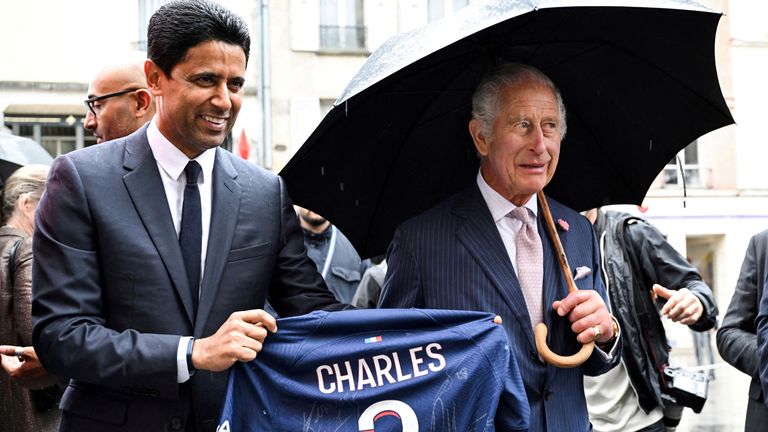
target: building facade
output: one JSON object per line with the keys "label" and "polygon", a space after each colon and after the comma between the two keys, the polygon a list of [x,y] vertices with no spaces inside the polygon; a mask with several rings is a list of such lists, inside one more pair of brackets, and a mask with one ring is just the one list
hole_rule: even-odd
{"label": "building facade", "polygon": [[[22,2],[4,2],[0,16],[0,34],[4,41],[0,63],[0,129],[31,138],[42,144],[53,156],[94,144],[96,139],[83,127],[86,111],[84,103],[90,79],[103,67],[132,60],[140,61],[146,58],[146,28],[150,16],[166,0],[76,0],[68,2],[49,0],[29,0]],[[240,137],[247,123],[258,124],[259,117],[255,87],[247,87],[243,108],[232,136]],[[249,21],[253,40],[258,40],[258,3],[251,0],[222,0],[221,2]],[[247,81],[255,83],[257,75],[251,59]]]}

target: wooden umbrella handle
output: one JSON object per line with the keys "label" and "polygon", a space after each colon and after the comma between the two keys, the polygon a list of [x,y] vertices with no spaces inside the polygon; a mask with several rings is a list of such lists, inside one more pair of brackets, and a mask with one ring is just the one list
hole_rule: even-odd
{"label": "wooden umbrella handle", "polygon": [[[594,348],[595,343],[594,341],[584,344],[579,352],[570,356],[562,356],[555,353],[550,350],[547,344],[547,329],[545,323],[540,323],[535,326],[534,335],[536,346],[542,359],[555,366],[563,368],[570,368],[579,366],[589,358]],[[539,191],[537,194],[539,204],[545,220],[545,224],[550,237],[562,271],[565,278],[569,293],[577,291],[578,289],[575,284],[567,259],[564,249],[562,245],[553,220],[548,203],[543,191]]]}
{"label": "wooden umbrella handle", "polygon": [[595,343],[594,341],[584,344],[578,352],[570,356],[562,356],[553,352],[547,345],[547,339],[548,329],[544,323],[538,323],[535,327],[534,331],[535,343],[540,356],[544,360],[548,363],[560,368],[571,368],[579,366],[589,359],[594,349]]}

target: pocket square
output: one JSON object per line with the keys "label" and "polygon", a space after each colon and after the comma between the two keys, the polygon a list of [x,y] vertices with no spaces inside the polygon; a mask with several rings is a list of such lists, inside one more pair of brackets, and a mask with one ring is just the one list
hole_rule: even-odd
{"label": "pocket square", "polygon": [[582,266],[575,269],[574,280],[579,280],[588,276],[592,273],[591,268],[584,266]]}

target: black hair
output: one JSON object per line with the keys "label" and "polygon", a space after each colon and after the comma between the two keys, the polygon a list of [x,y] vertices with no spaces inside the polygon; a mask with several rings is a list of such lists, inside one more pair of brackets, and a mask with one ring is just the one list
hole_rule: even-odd
{"label": "black hair", "polygon": [[168,77],[176,65],[183,61],[189,49],[207,41],[221,41],[239,46],[243,49],[247,65],[250,51],[250,37],[246,23],[244,19],[217,3],[207,0],[177,1],[167,3],[157,10],[150,19],[147,32],[148,48],[148,56]]}

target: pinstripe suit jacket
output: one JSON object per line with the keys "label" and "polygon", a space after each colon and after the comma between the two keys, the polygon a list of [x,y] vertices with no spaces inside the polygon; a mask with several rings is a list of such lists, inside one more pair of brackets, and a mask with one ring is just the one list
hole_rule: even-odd
{"label": "pinstripe suit jacket", "polygon": [[[607,361],[597,350],[588,361],[578,368],[559,369],[539,361],[525,300],[513,267],[489,210],[477,186],[473,185],[430,210],[402,224],[397,230],[388,252],[388,271],[379,306],[477,310],[492,312],[501,316],[514,350],[531,409],[531,431],[585,431],[590,429],[583,388],[582,375],[598,375],[618,364],[620,354]],[[575,282],[580,289],[596,289],[605,300],[605,290],[599,275],[599,254],[592,227],[586,219],[574,211],[550,199],[549,203],[553,218],[568,221],[570,230],[559,234],[572,268],[586,266],[592,270],[591,274]],[[567,288],[541,219],[538,224],[544,252],[544,319],[549,331],[549,345],[555,352],[566,355],[575,353],[580,347],[566,318],[559,318],[549,305],[567,295]],[[497,415],[505,415],[501,406]]]}

